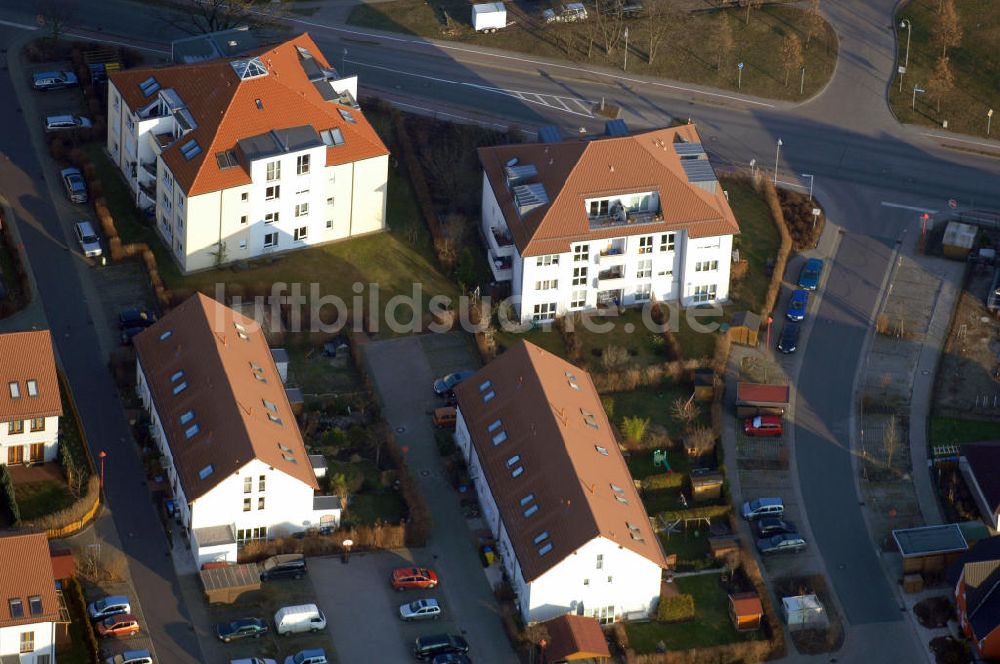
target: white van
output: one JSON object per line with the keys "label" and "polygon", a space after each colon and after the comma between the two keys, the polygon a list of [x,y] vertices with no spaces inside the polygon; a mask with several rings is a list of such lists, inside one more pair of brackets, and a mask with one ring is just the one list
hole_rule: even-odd
{"label": "white van", "polygon": [[327,621],[324,615],[315,604],[300,605],[284,607],[275,612],[275,623],[277,633],[283,635],[305,632],[316,632],[326,628]]}

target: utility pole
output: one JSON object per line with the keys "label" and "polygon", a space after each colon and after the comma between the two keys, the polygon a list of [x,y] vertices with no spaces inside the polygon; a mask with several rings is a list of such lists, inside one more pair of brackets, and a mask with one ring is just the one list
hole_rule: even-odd
{"label": "utility pole", "polygon": [[908,33],[906,50],[905,54],[904,65],[898,67],[898,71],[900,79],[899,88],[899,92],[901,93],[903,85],[903,79],[908,67],[908,60],[910,45],[911,30],[912,26],[910,21],[907,19],[902,19],[900,23],[900,30],[904,27],[906,28]]}
{"label": "utility pole", "polygon": [[987,133],[986,131],[987,136],[990,136],[991,120],[992,116],[994,112],[992,108],[988,110],[987,115],[988,120],[987,125]]}
{"label": "utility pole", "polygon": [[776,187],[777,182],[778,170],[778,166],[780,155],[780,149],[783,144],[781,138],[778,138],[777,143],[776,156],[774,176],[774,183]]}
{"label": "utility pole", "polygon": [[623,71],[627,71],[627,66],[628,44],[628,40],[629,34],[628,27],[626,27],[624,33],[625,47],[624,60]]}
{"label": "utility pole", "polygon": [[803,93],[804,89],[804,79],[806,68],[803,66],[801,69],[800,91],[800,97]]}

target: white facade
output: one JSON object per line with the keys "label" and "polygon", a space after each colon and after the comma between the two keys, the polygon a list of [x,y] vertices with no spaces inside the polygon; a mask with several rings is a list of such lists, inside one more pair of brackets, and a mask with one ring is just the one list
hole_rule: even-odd
{"label": "white facade", "polygon": [[[182,524],[192,536],[192,551],[198,565],[223,560],[235,562],[238,543],[254,540],[280,538],[324,524],[340,525],[341,509],[314,510],[314,491],[309,485],[254,458],[199,498],[190,501],[185,495],[162,424],[152,399],[141,363],[137,363],[137,391],[150,417],[153,437],[163,458],[165,468]],[[233,540],[229,543],[198,546],[197,530],[225,527]]]}
{"label": "white facade", "polygon": [[55,649],[55,623],[51,622],[36,623],[12,626],[0,628],[0,657],[6,662],[9,658],[22,664],[55,664],[56,660]]}
{"label": "white facade", "polygon": [[[679,301],[683,307],[724,301],[728,299],[733,235],[691,239],[685,231],[641,233],[641,224],[622,226],[622,235],[614,238],[572,241],[568,252],[543,256],[521,256],[511,236],[487,174],[483,172],[482,231],[487,243],[488,260],[497,281],[508,281],[522,321],[546,321],[573,311],[583,311],[614,304],[625,306],[641,305],[654,298],[659,301]],[[653,214],[660,206],[655,192],[606,198],[611,209],[620,199],[627,209],[637,209],[640,214]]]}
{"label": "white facade", "polygon": [[37,463],[53,461],[57,458],[59,421],[58,415],[41,418],[9,421],[0,423],[0,462],[12,465],[28,462]]}
{"label": "white facade", "polygon": [[[603,537],[596,537],[531,582],[524,579],[506,527],[489,486],[484,481],[475,480],[475,484],[483,518],[497,542],[497,551],[508,579],[513,587],[523,619],[528,623],[543,621],[569,613],[595,617],[604,624],[628,617],[635,618],[646,617],[654,608],[660,594],[661,569],[656,563]],[[455,440],[467,463],[470,476],[481,479],[484,475],[464,417],[459,409],[456,423]]]}
{"label": "white facade", "polygon": [[[161,146],[183,139],[184,132],[161,96],[170,89],[150,97],[150,104],[142,109],[130,109],[113,82],[108,83],[109,120],[106,149],[136,197],[136,206],[155,219],[157,231],[184,273],[201,270],[232,262],[311,246],[385,230],[389,156],[383,155],[339,165],[326,166],[326,144],[257,159],[250,163],[251,183],[188,197],[163,159]],[[268,163],[281,162],[279,179],[268,180]]]}

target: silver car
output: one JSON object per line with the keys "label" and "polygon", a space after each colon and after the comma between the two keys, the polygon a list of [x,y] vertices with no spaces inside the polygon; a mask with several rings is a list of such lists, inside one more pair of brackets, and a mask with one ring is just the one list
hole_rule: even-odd
{"label": "silver car", "polygon": [[74,203],[87,203],[88,197],[86,183],[80,170],[73,167],[61,170],[60,174],[69,199]]}
{"label": "silver car", "polygon": [[432,619],[438,619],[442,612],[437,600],[433,599],[419,599],[412,602],[399,606],[399,612],[400,618],[405,621]]}
{"label": "silver car", "polygon": [[86,117],[69,114],[54,115],[46,116],[45,121],[45,131],[50,132],[76,129],[89,128],[92,126],[91,120]]}
{"label": "silver car", "polygon": [[77,75],[72,72],[68,71],[47,71],[33,74],[33,87],[37,90],[46,90],[59,89],[67,87],[76,86],[78,83]]}
{"label": "silver car", "polygon": [[102,249],[100,241],[95,232],[92,225],[89,221],[81,221],[75,224],[75,234],[78,241],[85,256],[89,258],[98,257],[102,256]]}

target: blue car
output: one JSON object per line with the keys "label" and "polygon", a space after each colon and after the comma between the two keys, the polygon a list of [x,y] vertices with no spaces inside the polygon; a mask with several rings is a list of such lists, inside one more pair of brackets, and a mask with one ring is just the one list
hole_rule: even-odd
{"label": "blue car", "polygon": [[470,370],[452,373],[447,375],[434,381],[433,386],[434,392],[439,396],[446,396],[459,384],[476,373]]}
{"label": "blue car", "polygon": [[789,301],[786,312],[786,318],[791,321],[798,322],[803,321],[807,311],[809,295],[808,291],[799,289],[793,292]]}
{"label": "blue car", "polygon": [[803,289],[810,290],[817,290],[823,267],[823,261],[819,259],[813,258],[808,260],[801,270],[798,282],[798,286]]}

